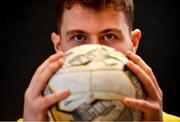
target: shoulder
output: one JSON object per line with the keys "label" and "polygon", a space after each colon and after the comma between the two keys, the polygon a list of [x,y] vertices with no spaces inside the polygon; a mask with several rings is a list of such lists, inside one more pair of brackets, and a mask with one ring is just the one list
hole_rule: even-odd
{"label": "shoulder", "polygon": [[16,121],[18,122],[23,122],[23,119],[21,118]]}
{"label": "shoulder", "polygon": [[[170,114],[168,114],[164,112],[163,113],[163,121],[165,122],[172,121],[176,122],[180,122],[180,117],[175,116]],[[23,121],[22,117],[21,119],[18,119],[17,122],[23,122]]]}
{"label": "shoulder", "polygon": [[169,121],[180,122],[180,117],[175,116],[170,114],[168,114],[164,112],[163,113],[163,121],[166,122],[167,121],[168,122]]}

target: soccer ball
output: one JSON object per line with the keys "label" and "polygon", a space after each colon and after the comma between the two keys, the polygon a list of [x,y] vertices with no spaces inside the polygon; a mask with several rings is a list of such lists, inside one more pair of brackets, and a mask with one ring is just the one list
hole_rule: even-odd
{"label": "soccer ball", "polygon": [[139,99],[144,99],[145,95],[139,81],[125,66],[129,60],[121,53],[112,48],[106,46],[91,44],[76,47],[66,52],[63,57],[65,62],[62,67],[58,70],[50,80],[44,92],[45,95],[58,91],[60,91],[65,88],[70,90],[71,95],[67,98],[50,107],[48,113],[50,120],[59,121],[114,121],[122,121],[120,120],[129,121],[135,121],[141,120],[142,113],[139,111],[131,109],[125,106],[120,100],[125,96],[131,97]]}

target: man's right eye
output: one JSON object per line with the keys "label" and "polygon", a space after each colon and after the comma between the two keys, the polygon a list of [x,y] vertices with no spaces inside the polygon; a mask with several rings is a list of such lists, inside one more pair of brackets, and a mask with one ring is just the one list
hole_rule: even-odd
{"label": "man's right eye", "polygon": [[86,36],[80,34],[76,34],[78,35],[73,36],[73,40],[78,41],[82,41],[86,40]]}

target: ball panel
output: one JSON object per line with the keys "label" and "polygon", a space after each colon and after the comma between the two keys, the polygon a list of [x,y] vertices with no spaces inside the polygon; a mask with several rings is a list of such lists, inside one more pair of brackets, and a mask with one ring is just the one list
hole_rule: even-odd
{"label": "ball panel", "polygon": [[[135,97],[135,89],[133,85],[130,80],[125,73],[119,70],[107,70],[102,71],[95,71],[91,73],[91,81],[90,83],[92,91],[99,91],[108,92],[117,93],[123,96]],[[112,84],[116,84],[117,85],[112,85]]]}
{"label": "ball panel", "polygon": [[70,89],[71,93],[79,93],[86,92],[90,91],[90,85],[89,80],[90,76],[89,72],[82,72],[80,73],[74,72],[72,73],[58,74],[53,76],[50,80],[48,86],[54,91],[59,91],[65,89]]}

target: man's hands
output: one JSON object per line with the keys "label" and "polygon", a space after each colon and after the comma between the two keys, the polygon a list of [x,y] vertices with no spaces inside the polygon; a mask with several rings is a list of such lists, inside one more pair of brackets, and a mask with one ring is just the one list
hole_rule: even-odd
{"label": "man's hands", "polygon": [[131,108],[139,110],[143,112],[143,120],[153,121],[153,120],[157,121],[162,120],[162,101],[163,95],[161,90],[158,85],[157,81],[152,71],[152,70],[140,57],[133,53],[128,51],[126,54],[126,55],[130,60],[127,65],[127,66],[138,78],[141,82],[143,86],[146,93],[146,100],[138,100],[134,98],[127,98],[127,97],[122,100],[125,105]]}
{"label": "man's hands", "polygon": [[69,91],[67,90],[66,89],[57,93],[54,93],[47,96],[43,96],[43,91],[48,82],[48,81],[57,70],[62,66],[63,62],[62,57],[63,53],[61,52],[59,52],[51,56],[41,65],[39,67],[36,71],[30,83],[30,84],[25,93],[24,106],[24,113],[23,117],[24,121],[29,120],[36,120],[36,121],[40,120],[40,121],[48,119],[46,117],[46,116],[48,108],[49,107],[55,103],[65,98],[69,95]]}
{"label": "man's hands", "polygon": [[[51,56],[41,65],[39,67],[36,71],[30,83],[30,84],[25,93],[24,108],[24,113],[23,117],[24,121],[29,120],[34,120],[38,121],[38,120],[42,121],[47,119],[46,116],[48,108],[55,103],[69,96],[69,91],[65,89],[65,90],[61,91],[58,93],[54,93],[47,96],[43,96],[43,91],[49,80],[58,69],[62,66],[63,62],[62,58],[63,52],[59,52]],[[157,120],[162,120],[162,99],[163,97],[162,92],[158,85],[157,81],[151,69],[140,57],[135,54],[129,51],[126,55],[130,60],[127,66],[139,79],[143,85],[147,97],[146,100],[140,100],[133,98],[127,98],[127,97],[122,100],[125,105],[134,109],[137,109],[143,112],[143,120],[154,120],[159,121]]]}

